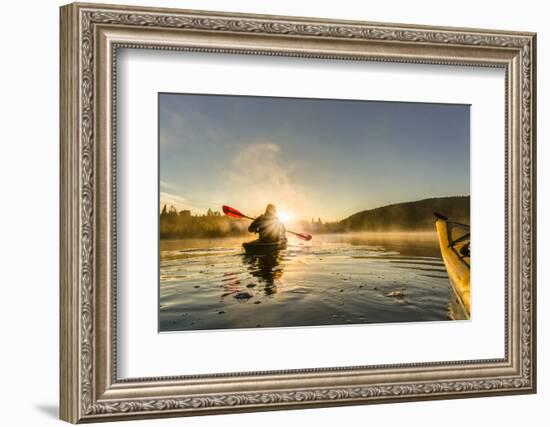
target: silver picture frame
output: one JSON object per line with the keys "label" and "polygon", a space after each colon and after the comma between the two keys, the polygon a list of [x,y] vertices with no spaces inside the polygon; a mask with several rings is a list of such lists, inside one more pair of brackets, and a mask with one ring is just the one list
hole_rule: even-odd
{"label": "silver picture frame", "polygon": [[[536,190],[535,151],[536,37],[535,33],[330,20],[77,3],[60,8],[60,142],[61,146],[60,259],[60,418],[72,423],[254,411],[529,393],[536,392]],[[505,327],[504,357],[500,359],[391,365],[343,367],[229,374],[225,373],[164,378],[119,379],[117,375],[116,292],[116,68],[118,48],[171,50],[254,55],[269,55],[357,61],[384,61],[413,64],[443,64],[449,66],[498,67],[505,70],[506,82],[502,95],[506,104],[505,133],[505,231]]]}

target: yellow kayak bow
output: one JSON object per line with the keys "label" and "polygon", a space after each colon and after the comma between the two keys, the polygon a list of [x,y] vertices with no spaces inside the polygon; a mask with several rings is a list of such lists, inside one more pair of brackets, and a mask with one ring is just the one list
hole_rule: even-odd
{"label": "yellow kayak bow", "polygon": [[469,320],[470,316],[470,227],[467,225],[449,221],[445,216],[435,213],[437,219],[435,222],[441,252],[451,284],[459,302]]}

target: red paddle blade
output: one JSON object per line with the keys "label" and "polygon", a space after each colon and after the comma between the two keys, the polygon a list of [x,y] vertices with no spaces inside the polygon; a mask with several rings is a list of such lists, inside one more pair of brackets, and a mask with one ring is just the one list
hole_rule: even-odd
{"label": "red paddle blade", "polygon": [[223,213],[231,217],[238,218],[243,218],[247,216],[245,215],[239,211],[231,207],[224,205],[222,207]]}
{"label": "red paddle blade", "polygon": [[310,241],[312,239],[312,235],[305,233],[301,233],[291,232],[292,234],[301,239],[306,241]]}

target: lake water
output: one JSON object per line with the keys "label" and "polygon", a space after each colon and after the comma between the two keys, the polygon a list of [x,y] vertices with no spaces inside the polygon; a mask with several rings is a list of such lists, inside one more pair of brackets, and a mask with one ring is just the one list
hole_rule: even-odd
{"label": "lake water", "polygon": [[439,250],[436,233],[376,233],[362,234],[317,235],[308,243],[291,237],[287,248],[274,255],[245,256],[241,246],[245,238],[162,240],[160,250],[160,332],[173,331],[269,327],[329,325],[453,320],[461,317]]}

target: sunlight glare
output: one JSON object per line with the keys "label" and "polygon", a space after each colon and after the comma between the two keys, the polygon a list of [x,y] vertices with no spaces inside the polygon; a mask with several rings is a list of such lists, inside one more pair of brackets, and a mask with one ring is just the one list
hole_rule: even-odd
{"label": "sunlight glare", "polygon": [[278,211],[277,215],[281,222],[288,222],[292,220],[293,218],[292,212],[280,210],[282,211]]}

